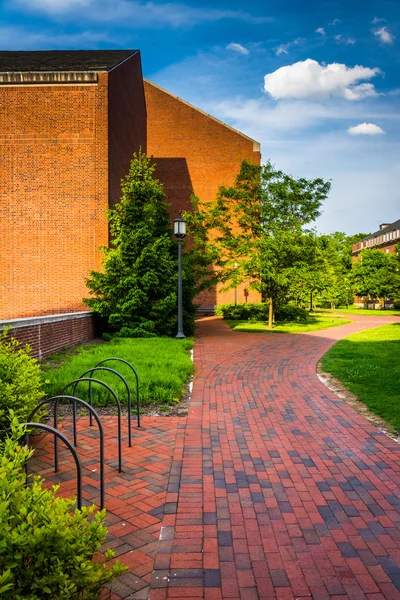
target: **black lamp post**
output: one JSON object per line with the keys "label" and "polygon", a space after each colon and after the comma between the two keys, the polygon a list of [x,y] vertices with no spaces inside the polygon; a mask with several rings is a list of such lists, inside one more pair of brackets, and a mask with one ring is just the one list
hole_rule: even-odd
{"label": "black lamp post", "polygon": [[186,222],[180,213],[179,217],[174,220],[174,234],[178,241],[178,334],[174,337],[181,339],[185,338],[183,330],[183,321],[182,298],[182,243],[183,239],[186,235]]}
{"label": "black lamp post", "polygon": [[[234,301],[235,307],[237,304],[237,283],[235,279],[234,297]],[[238,266],[239,266],[237,261],[235,261],[234,264],[235,271],[236,271]],[[236,275],[235,273],[235,277],[236,279]]]}

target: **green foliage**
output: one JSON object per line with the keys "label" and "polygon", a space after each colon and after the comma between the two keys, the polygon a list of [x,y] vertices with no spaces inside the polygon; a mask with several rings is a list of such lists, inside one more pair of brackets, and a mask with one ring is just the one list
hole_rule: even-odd
{"label": "green foliage", "polygon": [[19,445],[17,440],[23,433],[14,417],[13,422],[13,438],[7,437],[0,451],[0,595],[3,600],[95,600],[100,598],[102,587],[125,569],[119,562],[110,567],[107,563],[115,554],[110,550],[105,555],[106,563],[95,559],[108,531],[104,525],[105,511],[95,513],[96,507],[85,508],[71,512],[75,499],[56,498],[55,494],[58,488],[46,489],[38,477],[27,487],[24,466],[33,451]]}
{"label": "green foliage", "polygon": [[[134,156],[128,174],[121,184],[122,194],[121,200],[108,214],[113,239],[110,248],[104,249],[105,255],[104,272],[91,272],[87,284],[92,298],[83,300],[91,309],[107,319],[113,335],[119,337],[140,337],[171,336],[177,332],[177,244],[172,238],[169,218],[162,184],[154,176],[155,167],[143,153]],[[184,328],[187,335],[193,334],[195,309],[193,305],[194,283],[190,256],[184,256],[183,267]]]}
{"label": "green foliage", "polygon": [[400,377],[400,362],[394,358],[400,356],[400,324],[396,323],[356,333],[336,343],[322,359],[322,366],[323,370],[330,373],[342,383],[375,413],[387,421],[400,432],[400,398],[398,384]]}
{"label": "green foliage", "polygon": [[351,278],[353,289],[358,296],[366,296],[369,298],[383,298],[393,296],[400,292],[400,262],[397,257],[383,252],[376,249],[366,249],[361,252],[358,261],[354,263]]}
{"label": "green foliage", "polygon": [[18,419],[23,422],[44,396],[42,379],[40,367],[36,360],[29,355],[30,350],[29,346],[23,346],[14,338],[7,338],[10,329],[0,332],[0,430],[8,429],[9,425],[9,411],[13,410]]}
{"label": "green foliage", "polygon": [[[189,338],[181,340],[166,338],[128,339],[117,338],[109,342],[83,345],[76,349],[74,353],[70,352],[48,357],[48,363],[42,366],[47,380],[46,393],[49,397],[55,395],[67,384],[104,359],[114,356],[127,360],[136,368],[140,381],[140,396],[142,405],[167,403],[172,404],[181,398],[183,388],[193,370],[193,363],[190,357],[190,351],[193,346],[193,340]],[[110,385],[116,393],[122,405],[126,406],[127,400],[125,388],[122,381],[114,375],[99,371],[94,376]],[[136,381],[131,370],[124,363],[110,362],[103,366],[115,369],[125,377],[131,389],[132,399],[132,408],[136,407]],[[114,402],[103,386],[93,384],[93,402],[94,406],[105,406]],[[78,386],[78,395],[82,400],[87,400],[88,385],[83,383]]]}
{"label": "green foliage", "polygon": [[275,312],[275,320],[278,322],[306,322],[308,318],[308,312],[303,308],[299,306],[292,304],[288,304],[279,307]]}
{"label": "green foliage", "polygon": [[[246,320],[267,321],[269,316],[269,303],[244,303],[242,304],[221,304],[216,307],[216,313],[217,315],[229,320]],[[275,313],[275,317],[276,321],[306,321],[308,316],[307,311],[301,307],[291,304],[280,306]]]}
{"label": "green foliage", "polygon": [[265,303],[243,303],[239,304],[225,304],[217,305],[216,310],[216,314],[223,317],[225,319],[231,319],[248,320],[254,318],[261,320],[268,319],[269,304]]}
{"label": "green foliage", "polygon": [[234,287],[243,282],[249,287],[258,290],[264,299],[268,299],[273,308],[284,302],[295,271],[304,270],[316,259],[314,235],[304,230],[304,226],[313,221],[319,214],[319,210],[330,189],[330,183],[319,179],[312,180],[296,179],[275,169],[270,162],[261,166],[244,161],[233,187],[221,187],[215,201],[201,206],[195,202],[193,214],[188,217],[190,232],[204,253],[217,268],[211,278],[212,284],[217,280],[225,284],[226,288]]}

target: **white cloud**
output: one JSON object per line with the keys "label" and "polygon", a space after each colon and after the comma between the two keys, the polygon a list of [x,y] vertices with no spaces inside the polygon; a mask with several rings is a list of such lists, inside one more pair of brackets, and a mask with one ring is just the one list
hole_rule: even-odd
{"label": "white cloud", "polygon": [[284,44],[280,44],[276,49],[275,47],[275,53],[278,57],[279,56],[283,54],[288,54],[291,47],[294,46],[299,45],[299,44],[302,40],[302,38],[296,38],[296,39],[290,42]]}
{"label": "white cloud", "polygon": [[381,28],[373,30],[374,35],[378,37],[383,44],[390,44],[394,42],[395,37],[388,31],[386,26],[382,26]]}
{"label": "white cloud", "polygon": [[28,0],[27,4],[33,8],[42,12],[51,13],[62,13],[82,7],[90,5],[92,0]]}
{"label": "white cloud", "polygon": [[347,130],[350,135],[380,135],[385,133],[383,129],[377,125],[372,123],[367,123],[365,122],[358,125],[351,127]]}
{"label": "white cloud", "polygon": [[239,53],[244,55],[248,55],[249,54],[249,50],[242,45],[237,43],[231,43],[226,47],[228,50],[232,50]]}
{"label": "white cloud", "polygon": [[377,92],[371,83],[358,83],[363,80],[368,80],[380,73],[379,68],[370,68],[359,65],[352,67],[348,67],[344,64],[334,63],[326,65],[320,64],[317,61],[310,59],[287,66],[282,67],[264,76],[264,90],[275,99],[303,99],[307,98],[324,99],[331,97],[341,97],[351,100],[356,100],[371,96],[376,96]]}
{"label": "white cloud", "polygon": [[269,17],[255,17],[241,10],[235,10],[211,8],[201,8],[184,4],[179,2],[169,2],[163,3],[140,0],[9,0],[9,5],[20,11],[35,13],[39,11],[59,21],[80,22],[119,22],[122,26],[131,28],[146,27],[157,28],[161,26],[182,27],[188,27],[198,23],[229,19],[253,23],[264,23],[274,20]]}
{"label": "white cloud", "polygon": [[318,33],[324,36],[326,35],[325,29],[321,27],[320,27],[315,30],[315,33]]}
{"label": "white cloud", "polygon": [[341,34],[336,34],[338,35],[333,36],[337,43],[348,45],[353,45],[356,43],[356,39],[353,37],[346,37]]}
{"label": "white cloud", "polygon": [[375,16],[373,20],[372,19],[372,24],[376,24],[382,22],[386,22],[386,19],[377,17]]}
{"label": "white cloud", "polygon": [[337,18],[336,18],[330,23],[328,24],[333,26],[337,25],[335,24],[341,23],[341,20]]}
{"label": "white cloud", "polygon": [[63,49],[67,48],[74,49],[93,49],[104,43],[110,44],[114,41],[105,33],[101,32],[86,31],[76,34],[66,34],[62,35],[54,32],[42,32],[32,31],[19,27],[0,27],[0,45],[3,49],[10,50],[17,50],[54,49]]}

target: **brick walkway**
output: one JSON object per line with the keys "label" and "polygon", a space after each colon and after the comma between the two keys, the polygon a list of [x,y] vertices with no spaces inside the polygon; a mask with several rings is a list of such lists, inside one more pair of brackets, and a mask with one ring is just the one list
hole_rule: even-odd
{"label": "brick walkway", "polygon": [[[116,418],[105,419],[107,468],[106,504],[110,526],[108,544],[130,568],[113,586],[111,599],[144,600],[150,591],[150,600],[189,599],[289,600],[311,598],[315,600],[400,600],[400,447],[327,389],[316,377],[316,363],[335,341],[354,332],[391,321],[387,318],[357,317],[357,322],[329,330],[300,335],[232,333],[218,318],[201,319],[195,350],[196,377],[188,418],[145,417],[142,431],[136,430],[131,450],[124,439],[124,473],[116,472]],[[86,500],[98,502],[97,445],[85,419],[81,419],[79,445],[85,467],[84,492]],[[59,479],[65,495],[76,489],[70,460],[64,458]],[[37,456],[37,468],[47,467],[47,476],[51,476],[47,444]]]}
{"label": "brick walkway", "polygon": [[316,363],[335,341],[353,332],[390,321],[385,318],[357,318],[357,323],[306,335],[258,334],[233,333],[218,318],[202,320],[195,350],[196,379],[183,442],[175,445],[172,477],[169,486],[169,499],[177,504],[176,513],[164,515],[151,587],[151,600],[190,598],[255,600],[259,598],[285,600],[312,598],[316,600],[395,600],[400,598],[400,446],[383,434],[320,383],[316,375]]}

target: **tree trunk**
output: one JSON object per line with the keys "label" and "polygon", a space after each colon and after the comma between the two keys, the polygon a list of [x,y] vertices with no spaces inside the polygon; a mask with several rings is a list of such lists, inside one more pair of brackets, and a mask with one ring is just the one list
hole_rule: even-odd
{"label": "tree trunk", "polygon": [[273,316],[273,300],[271,297],[269,300],[269,316],[268,325],[268,329],[272,330]]}

